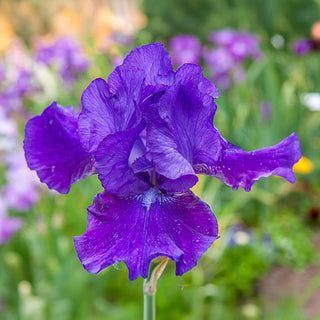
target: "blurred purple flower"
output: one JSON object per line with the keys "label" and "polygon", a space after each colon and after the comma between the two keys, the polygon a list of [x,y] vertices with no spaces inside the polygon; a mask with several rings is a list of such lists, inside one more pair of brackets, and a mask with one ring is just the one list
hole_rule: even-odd
{"label": "blurred purple flower", "polygon": [[190,63],[199,64],[200,59],[202,50],[201,44],[197,37],[189,35],[178,35],[171,39],[169,43],[169,50],[171,55],[172,63],[178,66],[184,63]]}
{"label": "blurred purple flower", "polygon": [[21,219],[13,217],[8,216],[6,207],[4,199],[0,198],[0,245],[2,245],[8,241],[17,231],[23,227],[23,222]]}
{"label": "blurred purple flower", "polygon": [[4,172],[6,183],[2,188],[1,193],[6,202],[7,207],[21,212],[26,211],[32,207],[39,199],[39,190],[41,186],[36,175],[28,169],[23,152],[21,150],[18,131],[16,122],[0,107],[0,149],[3,168],[1,168]]}
{"label": "blurred purple flower", "polygon": [[240,65],[238,66],[233,69],[233,78],[236,83],[241,83],[245,81],[246,77],[246,73],[242,66]]}
{"label": "blurred purple flower", "polygon": [[245,32],[241,32],[231,29],[223,29],[225,30],[216,31],[212,32],[209,36],[209,40],[213,43],[221,46],[227,49],[232,56],[233,56],[236,61],[241,62],[245,59],[251,56],[254,59],[260,59],[262,56],[259,46],[259,42],[256,36],[253,34]]}
{"label": "blurred purple flower", "polygon": [[217,46],[211,49],[205,48],[203,51],[203,56],[210,73],[212,80],[218,84],[222,89],[228,89],[231,85],[233,81],[238,82],[243,82],[247,76],[242,66],[243,61],[247,58],[251,57],[256,60],[261,58],[262,54],[259,48],[259,42],[255,35],[248,33],[236,31],[232,29],[223,29],[223,30],[212,32],[209,36],[209,41],[215,44]]}
{"label": "blurred purple flower", "polygon": [[35,93],[39,91],[39,88],[33,83],[32,74],[30,71],[24,69],[15,70],[15,75],[14,79],[8,79],[4,84],[0,91],[0,107],[8,110],[9,111],[22,111],[24,108],[24,100],[30,97]]}
{"label": "blurred purple flower", "polygon": [[212,80],[216,83],[223,89],[228,89],[230,86],[232,81],[231,78],[232,74],[231,73],[236,64],[234,57],[223,47],[211,49],[204,48],[203,52],[203,57],[206,64],[209,70]]}
{"label": "blurred purple flower", "polygon": [[84,54],[82,49],[79,45],[74,38],[65,36],[65,37],[60,38],[52,44],[48,45],[41,44],[37,51],[36,57],[36,61],[44,64],[48,66],[57,68],[64,82],[68,87],[72,87],[75,80],[78,76],[86,71],[89,66],[89,60]]}
{"label": "blurred purple flower", "polygon": [[293,45],[293,51],[298,55],[304,55],[311,51],[313,48],[313,41],[308,39],[300,39],[296,41],[295,41]]}
{"label": "blurred purple flower", "polygon": [[[40,186],[35,175],[30,174],[30,170],[28,170],[21,148],[19,154],[17,150],[22,147],[19,144],[18,121],[23,120],[27,112],[24,106],[27,99],[32,98],[34,93],[38,93],[39,89],[34,80],[33,73],[33,63],[29,54],[21,41],[14,41],[10,46],[8,50],[3,56],[0,65],[0,142],[1,169],[7,184],[1,187],[0,204],[0,245],[6,242],[24,225],[21,219],[9,216],[8,210],[13,209],[17,211],[26,211],[36,201],[34,185]],[[33,185],[30,177],[33,177]]]}
{"label": "blurred purple flower", "polygon": [[26,99],[31,99],[34,94],[38,92],[40,88],[33,76],[33,71],[34,64],[28,51],[24,44],[20,41],[16,40],[11,43],[10,46],[2,58],[0,66],[0,76],[1,80],[0,89],[0,108],[9,113],[13,111],[23,112]]}
{"label": "blurred purple flower", "polygon": [[22,152],[17,152],[8,155],[6,159],[7,168],[6,173],[6,178],[7,184],[3,188],[3,194],[6,200],[8,206],[16,211],[23,212],[29,210],[34,204],[38,202],[40,197],[39,194],[40,184],[36,174],[28,169],[24,155]]}
{"label": "blurred purple flower", "polygon": [[6,80],[5,79],[5,67],[3,62],[1,60],[0,63],[0,81]]}
{"label": "blurred purple flower", "polygon": [[115,56],[111,58],[111,62],[113,67],[115,68],[123,63],[124,57],[120,56]]}
{"label": "blurred purple flower", "polygon": [[273,147],[247,152],[227,142],[212,124],[216,109],[215,99],[220,95],[215,85],[203,77],[201,68],[194,64],[183,64],[174,73],[169,55],[162,44],[149,44],[133,50],[108,77],[108,83],[102,79],[95,79],[82,94],[82,110],[79,115],[74,113],[73,107],[63,108],[54,102],[44,110],[42,114],[31,119],[26,125],[24,146],[28,167],[36,171],[42,182],[62,193],[67,193],[72,184],[96,172],[105,190],[96,196],[92,205],[88,209],[88,227],[84,234],[73,239],[80,260],[88,272],[96,273],[116,262],[124,261],[129,268],[129,279],[133,280],[140,276],[147,278],[150,261],[159,256],[167,256],[176,262],[176,274],[181,275],[195,266],[202,255],[218,237],[217,221],[210,208],[189,190],[198,181],[197,173],[216,177],[234,189],[241,187],[249,191],[254,182],[262,178],[277,174],[292,183],[296,180],[291,168],[301,157],[300,142],[295,132]]}
{"label": "blurred purple flower", "polygon": [[111,40],[120,46],[129,46],[133,44],[134,39],[133,35],[127,34],[125,34],[121,32],[114,32],[111,36]]}
{"label": "blurred purple flower", "polygon": [[13,217],[7,216],[0,217],[0,245],[4,244],[5,243],[18,231],[23,227],[23,222],[21,219]]}
{"label": "blurred purple flower", "polygon": [[208,40],[213,43],[221,46],[226,47],[231,44],[232,44],[234,38],[234,34],[235,34],[234,30],[229,28],[228,28],[217,31],[214,31],[209,34]]}
{"label": "blurred purple flower", "polygon": [[269,122],[271,118],[272,114],[272,106],[270,102],[268,101],[263,101],[263,103],[261,105],[261,109],[262,121],[265,122]]}

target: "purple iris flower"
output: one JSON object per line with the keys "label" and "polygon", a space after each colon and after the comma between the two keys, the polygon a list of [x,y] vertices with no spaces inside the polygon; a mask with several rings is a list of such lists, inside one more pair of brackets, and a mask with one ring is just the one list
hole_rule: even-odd
{"label": "purple iris flower", "polygon": [[202,49],[201,44],[197,37],[189,35],[178,35],[171,39],[169,45],[170,52],[173,64],[178,66],[184,63],[191,63],[198,64],[200,60]]}
{"label": "purple iris flower", "polygon": [[42,45],[38,50],[36,57],[36,61],[40,62],[48,66],[56,67],[62,78],[64,82],[67,86],[72,87],[75,80],[78,76],[86,71],[89,66],[89,60],[84,54],[80,46],[74,38],[65,36],[65,37],[60,38],[52,44],[48,45]]}
{"label": "purple iris flower", "polygon": [[313,50],[313,41],[309,39],[300,39],[296,41],[295,41],[293,45],[293,50],[296,54],[297,55],[304,55],[308,53],[312,50]]}
{"label": "purple iris flower", "polygon": [[82,94],[82,111],[76,115],[72,107],[63,108],[54,102],[45,109],[42,114],[31,119],[26,126],[24,146],[28,166],[36,171],[42,182],[62,193],[67,193],[73,183],[96,172],[105,190],[96,196],[88,211],[88,227],[84,234],[74,238],[75,248],[84,267],[88,272],[96,273],[116,262],[124,261],[129,269],[129,279],[133,280],[140,276],[147,278],[150,261],[158,256],[166,256],[176,262],[176,274],[181,275],[195,266],[198,260],[219,236],[217,221],[209,207],[189,190],[198,181],[197,174],[215,176],[234,189],[241,187],[248,191],[257,179],[275,174],[293,183],[295,178],[291,167],[302,157],[299,140],[295,132],[273,147],[247,152],[227,142],[213,125],[213,120],[216,109],[215,99],[219,96],[216,86],[204,77],[200,66],[193,64],[183,64],[174,73],[169,56],[163,45],[156,43],[143,46],[132,51],[108,77],[108,82],[102,79],[95,79]]}

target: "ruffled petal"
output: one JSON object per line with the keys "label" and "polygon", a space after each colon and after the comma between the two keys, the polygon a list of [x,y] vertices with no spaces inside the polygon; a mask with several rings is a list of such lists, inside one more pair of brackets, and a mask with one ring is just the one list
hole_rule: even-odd
{"label": "ruffled petal", "polygon": [[115,195],[122,196],[140,194],[150,188],[150,184],[145,180],[134,174],[129,162],[130,156],[136,157],[137,155],[131,155],[135,153],[139,154],[141,148],[140,143],[135,142],[140,141],[139,136],[140,129],[138,127],[133,129],[114,133],[109,135],[102,141],[97,150],[95,155],[96,161],[96,167],[100,181],[107,192]]}
{"label": "ruffled petal", "polygon": [[236,189],[240,186],[249,191],[252,184],[258,179],[272,175],[278,175],[293,183],[295,179],[292,167],[301,157],[301,150],[299,140],[296,134],[293,134],[275,146],[250,152],[246,152],[223,139],[218,131],[213,125],[213,119],[216,106],[211,96],[202,94],[198,89],[181,85],[177,85],[169,88],[157,103],[153,105],[145,116],[147,123],[147,159],[151,162],[158,173],[167,178],[160,187],[168,191],[185,191],[184,187],[190,188],[193,181],[190,177],[194,177],[196,173],[214,176]]}
{"label": "ruffled petal", "polygon": [[94,173],[94,159],[92,155],[84,150],[78,135],[77,118],[72,107],[63,108],[54,102],[44,110],[42,114],[29,120],[26,126],[24,144],[25,155],[29,168],[36,171],[41,181],[47,184],[50,189],[54,189],[61,193],[68,193],[71,186],[73,184],[89,175]]}
{"label": "ruffled petal", "polygon": [[[155,121],[153,124],[148,127],[148,131],[147,148],[148,152],[146,156],[149,161],[152,162],[153,166],[157,173],[166,177],[167,179],[162,183],[161,188],[168,191],[186,191],[196,183],[198,179],[190,162],[193,159],[188,158],[189,149],[192,146],[186,145],[185,150],[179,148],[179,136],[174,135],[175,132],[158,124],[160,123]],[[177,183],[178,180],[181,183]]]}
{"label": "ruffled petal", "polygon": [[202,68],[196,64],[192,64],[186,63],[178,68],[175,74],[175,84],[181,84],[190,87],[196,88],[202,93],[210,95],[211,97],[215,99],[219,97],[219,91],[215,85],[215,84],[210,81],[203,76]]}
{"label": "ruffled petal", "polygon": [[140,196],[122,198],[113,196],[107,193],[102,193],[97,195],[92,206],[88,208],[88,225],[86,233],[74,238],[75,247],[80,260],[87,271],[95,274],[116,262],[124,261],[129,269],[129,279],[134,280],[140,276],[147,278],[150,261],[159,256],[167,256],[176,262],[176,274],[181,275],[194,267],[199,259],[218,237],[218,229],[217,222],[208,205],[203,202],[190,191],[183,193],[168,195],[161,194],[158,188],[152,188]]}
{"label": "ruffled petal", "polygon": [[79,133],[81,141],[88,151],[93,152],[96,150],[100,142],[109,134],[124,130],[129,129],[137,125],[140,120],[141,116],[139,105],[143,92],[143,86],[145,75],[143,71],[136,68],[125,68],[121,66],[115,69],[110,75],[107,84],[105,80],[99,78],[94,80],[84,91],[82,97],[82,110],[79,117]]}
{"label": "ruffled petal", "polygon": [[276,145],[271,147],[248,152],[244,151],[237,147],[229,143],[224,140],[222,144],[222,149],[219,158],[214,158],[214,154],[211,159],[208,153],[205,163],[199,164],[195,164],[194,168],[196,172],[217,177],[235,190],[239,187],[243,187],[246,191],[250,191],[252,184],[262,177],[268,177],[271,175],[277,175],[284,178],[291,183],[295,183],[295,176],[292,170],[295,163],[298,162],[302,155],[299,139],[295,132]]}
{"label": "ruffled petal", "polygon": [[[179,85],[170,87],[160,100],[158,104],[152,105],[145,115],[147,123],[147,157],[153,164],[156,172],[168,179],[163,184],[161,188],[168,191],[185,191],[192,187],[198,180],[193,168],[193,160],[201,150],[201,147],[208,148],[206,136],[212,127],[213,116],[216,108],[213,98],[208,95],[203,96],[197,89]],[[217,146],[211,143],[211,149]],[[217,143],[219,147],[218,139]]]}
{"label": "ruffled petal", "polygon": [[146,76],[146,85],[157,85],[161,84],[170,85],[173,83],[173,79],[174,75],[173,69],[169,55],[163,44],[157,43],[152,43],[140,47],[131,51],[128,56],[124,59],[123,66],[128,66],[137,67],[145,72]]}

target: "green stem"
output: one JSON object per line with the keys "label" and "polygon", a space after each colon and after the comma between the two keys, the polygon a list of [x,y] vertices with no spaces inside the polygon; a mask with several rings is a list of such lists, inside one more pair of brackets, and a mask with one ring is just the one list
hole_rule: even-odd
{"label": "green stem", "polygon": [[167,258],[163,258],[165,259],[157,259],[157,261],[151,263],[150,267],[149,272],[148,278],[144,280],[143,288],[144,296],[144,320],[155,320],[156,316],[155,307],[155,297],[157,281],[161,275],[165,268],[169,259]]}
{"label": "green stem", "polygon": [[[144,318],[142,319],[147,320],[155,320],[155,293],[153,294],[146,293],[144,289]],[[145,288],[147,284],[148,280],[147,278],[145,281],[144,279],[144,287]]]}

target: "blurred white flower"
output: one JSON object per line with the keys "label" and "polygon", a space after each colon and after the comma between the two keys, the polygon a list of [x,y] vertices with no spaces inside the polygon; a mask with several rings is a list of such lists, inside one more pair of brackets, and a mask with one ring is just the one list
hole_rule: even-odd
{"label": "blurred white flower", "polygon": [[285,45],[285,38],[280,34],[276,34],[274,35],[273,35],[270,41],[273,47],[277,49],[282,49]]}
{"label": "blurred white flower", "polygon": [[313,92],[310,93],[305,93],[300,95],[300,101],[312,111],[320,111],[320,93]]}

